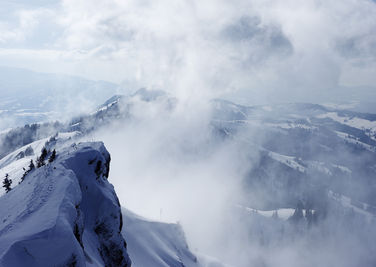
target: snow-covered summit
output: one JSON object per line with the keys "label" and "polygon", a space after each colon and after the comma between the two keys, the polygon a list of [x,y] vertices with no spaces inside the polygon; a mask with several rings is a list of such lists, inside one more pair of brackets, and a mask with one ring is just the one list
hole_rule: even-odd
{"label": "snow-covered summit", "polygon": [[110,156],[102,142],[93,142],[69,146],[58,153],[55,161],[30,172],[22,183],[7,194],[0,198],[0,266],[110,266],[130,266],[131,262],[126,249],[126,244],[121,234],[123,224],[120,205],[113,187],[107,180],[109,170]]}

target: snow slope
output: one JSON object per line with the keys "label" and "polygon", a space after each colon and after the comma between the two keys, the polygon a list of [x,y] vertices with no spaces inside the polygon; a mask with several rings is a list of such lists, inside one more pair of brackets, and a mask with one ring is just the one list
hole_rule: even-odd
{"label": "snow slope", "polygon": [[110,155],[101,142],[95,143],[84,143],[67,147],[59,152],[55,161],[29,173],[21,184],[0,198],[0,266],[8,267],[29,266],[130,266],[131,262],[127,253],[125,241],[121,234],[123,224],[119,202],[112,186],[107,180],[109,168]]}
{"label": "snow slope", "polygon": [[126,209],[122,209],[123,217],[126,226],[122,232],[126,240],[128,245],[127,249],[132,260],[132,266],[137,267],[183,267],[196,267],[201,266],[196,257],[190,252],[185,239],[183,230],[179,224],[175,224],[150,221],[135,214]]}
{"label": "snow slope", "polygon": [[[60,133],[56,136],[52,137],[54,141],[48,142],[51,140],[52,136],[38,140],[34,142],[20,148],[9,154],[0,160],[0,177],[5,177],[6,174],[9,174],[9,178],[13,180],[12,188],[16,186],[20,182],[21,178],[25,172],[23,168],[28,169],[31,159],[35,163],[37,158],[40,154],[43,147],[47,145],[47,149],[54,149],[55,147],[59,147],[58,150],[70,143],[69,140],[73,141],[74,137],[80,136],[80,132],[71,132],[69,133]],[[0,196],[6,192],[0,187]]]}
{"label": "snow slope", "polygon": [[291,168],[303,173],[306,171],[306,168],[297,162],[294,157],[284,155],[271,151],[270,150],[268,155],[273,159],[281,163],[286,165]]}
{"label": "snow slope", "polygon": [[[177,266],[196,267],[203,266],[189,250],[181,225],[151,221],[140,217],[125,209],[120,210],[119,202],[112,186],[107,182],[110,156],[102,143],[93,143],[71,144],[69,137],[75,137],[71,134],[59,134],[54,145],[58,153],[55,161],[30,172],[21,184],[17,185],[18,179],[14,180],[11,191],[0,198],[0,267],[16,266],[129,266],[132,258],[132,266],[149,267]],[[1,173],[9,172],[12,178],[23,172],[22,167],[26,167],[30,159],[35,158],[49,138],[34,142],[11,153],[0,161]],[[30,146],[36,152],[32,155],[20,158],[16,156]],[[204,256],[205,267],[216,261],[208,261]]]}
{"label": "snow slope", "polygon": [[376,151],[376,147],[369,145],[360,141],[359,138],[356,137],[349,134],[343,133],[344,132],[335,131],[338,137],[339,137],[345,141],[346,142],[357,145],[371,152],[375,152]]}
{"label": "snow slope", "polygon": [[322,114],[317,116],[317,118],[328,118],[343,124],[359,129],[369,129],[374,132],[376,131],[376,121],[372,121],[356,117],[344,116],[339,116],[338,113],[334,112],[327,112],[329,113]]}
{"label": "snow slope", "polygon": [[[278,217],[279,218],[283,220],[287,220],[294,214],[295,210],[296,209],[290,208],[282,208],[274,210],[264,210],[256,209],[248,207],[245,207],[241,205],[236,205],[236,207],[241,208],[239,209],[244,210],[251,214],[257,214],[270,218],[276,213]],[[305,215],[305,210],[303,210],[303,214]]]}

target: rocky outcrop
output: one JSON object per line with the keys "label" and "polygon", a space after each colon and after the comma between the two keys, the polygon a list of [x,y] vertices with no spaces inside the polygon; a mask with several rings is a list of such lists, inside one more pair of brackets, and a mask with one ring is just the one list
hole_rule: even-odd
{"label": "rocky outcrop", "polygon": [[120,205],[113,187],[107,180],[109,169],[110,156],[102,142],[83,143],[66,148],[59,152],[55,161],[33,171],[28,174],[22,183],[0,199],[0,266],[31,266],[120,266],[129,267],[131,263],[126,247],[126,243],[121,234],[122,228],[122,219]]}

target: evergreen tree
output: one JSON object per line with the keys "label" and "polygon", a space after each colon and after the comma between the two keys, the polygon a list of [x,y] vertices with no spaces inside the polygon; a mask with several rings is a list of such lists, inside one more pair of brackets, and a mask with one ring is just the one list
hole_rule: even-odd
{"label": "evergreen tree", "polygon": [[7,194],[10,190],[11,192],[11,188],[12,180],[8,178],[10,177],[8,176],[10,175],[6,174],[4,179],[3,182],[3,186],[5,189],[5,191]]}
{"label": "evergreen tree", "polygon": [[41,157],[44,161],[46,158],[48,153],[46,148],[44,147],[41,152],[43,153],[41,153]]}
{"label": "evergreen tree", "polygon": [[44,165],[46,164],[44,162],[46,158],[48,153],[45,147],[44,147],[41,152],[41,156],[37,158],[37,167],[39,168]]}
{"label": "evergreen tree", "polygon": [[21,176],[21,181],[18,183],[21,184],[23,182],[28,173],[34,169],[35,169],[35,166],[33,161],[32,159],[30,160],[29,169],[27,170],[24,168],[23,167],[24,173],[22,177]]}
{"label": "evergreen tree", "polygon": [[313,210],[309,208],[306,208],[305,211],[305,217],[307,221],[308,225],[308,226],[312,226],[311,225],[313,221]]}
{"label": "evergreen tree", "polygon": [[56,151],[55,148],[52,152],[51,156],[49,158],[48,162],[50,163],[54,161],[56,157]]}
{"label": "evergreen tree", "polygon": [[297,206],[295,210],[293,215],[290,218],[291,221],[295,222],[299,222],[303,217],[303,205],[301,201],[298,201]]}
{"label": "evergreen tree", "polygon": [[21,184],[23,182],[28,172],[25,168],[23,168],[24,172],[24,173],[21,178],[21,181],[18,183]]}
{"label": "evergreen tree", "polygon": [[32,158],[29,165],[29,169],[28,172],[29,172],[34,169],[35,169],[35,166],[33,161]]}

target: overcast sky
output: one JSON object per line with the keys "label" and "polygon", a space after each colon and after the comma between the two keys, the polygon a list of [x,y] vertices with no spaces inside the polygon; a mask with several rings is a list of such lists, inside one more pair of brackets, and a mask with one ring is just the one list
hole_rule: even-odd
{"label": "overcast sky", "polygon": [[212,97],[231,96],[245,102],[290,101],[324,102],[333,98],[341,99],[345,95],[365,100],[373,100],[376,84],[376,3],[370,0],[231,0],[189,0],[94,0],[14,0],[0,2],[0,65],[20,67],[43,72],[54,72],[78,75],[95,80],[99,79],[120,83],[126,86],[158,88],[173,92],[182,97]]}

